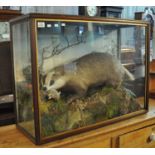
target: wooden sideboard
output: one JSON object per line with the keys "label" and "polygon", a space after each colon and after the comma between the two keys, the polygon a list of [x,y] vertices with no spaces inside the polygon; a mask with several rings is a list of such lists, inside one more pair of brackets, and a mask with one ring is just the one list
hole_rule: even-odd
{"label": "wooden sideboard", "polygon": [[77,135],[60,140],[52,142],[42,145],[38,145],[38,146],[34,144],[17,129],[15,125],[11,125],[3,127],[0,127],[0,147],[5,148],[28,148],[43,147],[41,148],[48,147],[48,148],[55,147],[60,147],[67,148],[65,147],[76,148],[82,148],[80,147],[89,148],[111,148],[120,147],[124,148],[129,147],[155,147],[155,141],[151,141],[150,139],[150,135],[155,134],[155,100],[151,99],[150,100],[150,109],[148,113],[141,115],[122,121],[91,131],[87,132]]}

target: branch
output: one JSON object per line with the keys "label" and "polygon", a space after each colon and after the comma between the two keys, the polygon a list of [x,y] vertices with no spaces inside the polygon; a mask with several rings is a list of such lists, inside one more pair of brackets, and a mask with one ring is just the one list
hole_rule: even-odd
{"label": "branch", "polygon": [[52,43],[48,46],[43,48],[43,51],[41,57],[41,62],[42,60],[40,67],[41,71],[44,63],[44,60],[49,59],[55,55],[59,55],[61,53],[66,49],[80,44],[82,43],[86,43],[86,35],[84,38],[84,34],[80,35],[77,34],[76,37],[77,42],[70,44],[70,43],[67,36],[65,35],[63,36],[65,40],[67,43],[67,45],[65,47],[61,48],[60,49],[61,43],[57,44],[53,49],[52,51],[51,49],[51,54],[49,56],[45,56],[46,51],[51,47],[53,43],[51,42]]}

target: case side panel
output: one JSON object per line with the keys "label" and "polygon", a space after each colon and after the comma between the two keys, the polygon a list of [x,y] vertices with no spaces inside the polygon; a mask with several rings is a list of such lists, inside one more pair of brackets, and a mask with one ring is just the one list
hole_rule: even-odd
{"label": "case side panel", "polygon": [[29,31],[30,29],[28,20],[26,20],[21,23],[11,23],[11,38],[12,42],[11,46],[12,50],[12,59],[14,74],[13,72],[14,83],[14,87],[13,85],[14,90],[16,106],[15,108],[16,110],[16,123],[17,127],[29,137],[33,142],[35,137],[34,133],[34,129],[33,106],[33,100],[32,91],[31,84],[32,86],[31,75],[31,62],[30,45],[29,38],[30,40]]}

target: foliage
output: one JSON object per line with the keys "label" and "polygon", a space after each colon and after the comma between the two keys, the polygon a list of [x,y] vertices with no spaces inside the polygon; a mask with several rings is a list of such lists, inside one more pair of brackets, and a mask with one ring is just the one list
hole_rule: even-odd
{"label": "foliage", "polygon": [[30,65],[26,67],[23,69],[23,74],[27,82],[30,83],[32,82],[32,75],[31,66]]}
{"label": "foliage", "polygon": [[[99,90],[90,95],[85,98],[78,99],[74,101],[70,104],[67,104],[65,99],[61,98],[60,100],[56,101],[43,101],[42,106],[40,106],[41,116],[42,136],[49,136],[53,134],[58,133],[63,131],[81,127],[92,124],[119,116],[132,112],[142,109],[141,108],[139,104],[136,100],[134,94],[127,89],[126,89],[122,87],[116,88],[105,86],[107,87],[102,88]],[[42,108],[44,107],[49,107],[47,108]]]}
{"label": "foliage", "polygon": [[18,83],[17,86],[17,94],[16,94],[18,106],[19,118],[20,121],[24,121],[31,120],[33,117],[33,108],[32,93],[32,89],[28,86],[29,84],[22,82],[20,83]]}

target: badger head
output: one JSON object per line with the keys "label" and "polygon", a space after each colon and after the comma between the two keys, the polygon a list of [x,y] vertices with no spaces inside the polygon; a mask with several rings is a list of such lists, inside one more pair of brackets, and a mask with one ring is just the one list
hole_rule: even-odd
{"label": "badger head", "polygon": [[62,66],[58,67],[47,73],[45,77],[43,88],[43,90],[47,91],[52,88],[50,87],[55,84],[55,80],[56,81],[63,76],[64,72],[63,68],[61,67]]}

